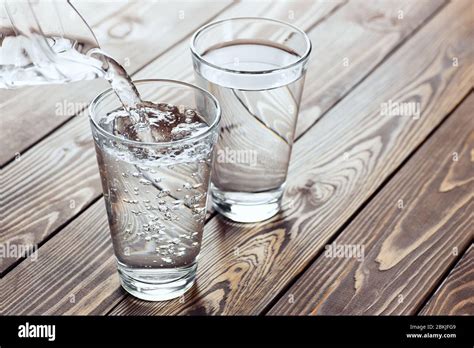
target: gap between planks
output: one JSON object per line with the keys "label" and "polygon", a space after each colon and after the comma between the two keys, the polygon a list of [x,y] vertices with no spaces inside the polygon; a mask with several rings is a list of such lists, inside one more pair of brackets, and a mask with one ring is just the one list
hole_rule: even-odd
{"label": "gap between planks", "polygon": [[[326,245],[332,244],[344,231],[357,216],[364,211],[367,206],[400,171],[416,154],[428,141],[446,122],[473,92],[471,88],[454,107],[430,133],[426,137],[400,164],[362,204],[346,221],[327,242]],[[317,261],[324,254],[325,250],[321,249],[304,268],[285,288],[281,290],[278,294],[265,308],[260,315],[266,315],[304,275]],[[440,285],[455,266],[469,246],[468,244],[463,252],[458,255],[458,259],[453,261],[453,263],[450,268],[446,271],[442,278],[434,288],[434,289],[416,312],[418,313],[430,299]]]}
{"label": "gap between planks", "polygon": [[[100,195],[94,198],[89,202],[79,211],[70,217],[64,222],[59,225],[56,229],[37,244],[36,249],[37,250],[52,238],[71,222],[82,214],[97,201],[103,197],[102,192]],[[84,111],[85,107],[73,115],[47,132],[41,137],[39,139],[23,150],[22,154],[26,154],[29,150],[64,126]],[[188,40],[193,31],[191,33],[187,34],[181,39],[175,42],[170,46],[154,57],[150,59],[139,67],[137,69],[131,76],[135,76],[148,65],[176,46]],[[19,258],[4,270],[0,272],[0,280],[22,262],[29,257],[26,255]],[[242,0],[235,0],[217,12],[206,21],[211,21],[233,6],[234,6]],[[101,19],[103,20],[109,18],[115,14],[122,11],[131,5],[127,3],[125,6]],[[4,163],[0,168],[4,168],[5,167],[15,160],[15,156]],[[206,217],[206,221],[214,216],[214,212],[210,212],[212,213]]]}
{"label": "gap between planks", "polygon": [[[447,118],[459,103],[458,103],[453,106],[449,106],[451,108],[445,111],[440,118],[427,133],[427,134],[422,137],[418,143],[414,147],[414,149],[410,149],[401,161],[401,165],[402,165],[407,162],[406,156],[410,157],[413,155],[413,151],[417,151],[427,139],[429,139],[432,134],[436,131]],[[392,170],[396,172],[401,167],[397,166]],[[394,175],[391,171],[392,174],[388,174],[390,179]],[[388,181],[382,181],[382,187]],[[467,95],[469,93],[462,93]]]}
{"label": "gap between planks", "polygon": [[[77,213],[74,216],[74,218],[68,218],[66,222],[67,223],[63,223],[57,228],[49,234],[47,240],[49,240],[57,234],[72,221],[83,213],[88,208],[95,202],[103,196],[101,191],[98,197],[88,204]],[[136,76],[141,71],[146,68],[151,63],[157,60],[173,48],[185,42],[189,39],[193,32],[184,37],[180,40],[176,42],[170,47],[159,54],[153,59],[152,59],[146,64],[142,66],[131,75]],[[237,1],[228,5],[222,10],[219,11],[207,21],[211,21],[218,17],[224,15],[232,8],[240,4],[242,5],[245,4],[241,1]],[[347,4],[347,1],[338,4],[325,15],[321,17],[325,19],[329,18],[328,13],[333,14],[342,7]],[[0,278],[4,276],[11,271],[26,258],[24,257],[17,262],[16,261],[13,267],[9,267],[4,271],[0,273]],[[73,116],[52,131],[47,134],[51,134],[50,135],[66,125],[68,123],[73,120],[77,116]],[[45,244],[42,242],[38,244],[38,248]],[[309,27],[313,28],[316,26],[312,23]],[[321,23],[321,20],[317,20],[316,23]],[[29,149],[33,148],[35,146],[31,146]],[[212,217],[216,214],[214,214],[209,217]],[[43,137],[43,141],[46,137]]]}
{"label": "gap between planks", "polygon": [[[467,258],[470,251],[472,251],[474,247],[473,243],[474,238],[469,245],[468,243],[464,249],[458,253],[457,258],[454,259],[451,267],[447,269],[444,273],[442,277],[433,287],[432,291],[427,294],[425,301],[422,302],[416,311],[414,315],[427,315],[423,313],[429,308],[430,301],[435,300],[437,292],[442,290],[445,283],[449,278],[452,273],[456,268],[461,266],[465,257]],[[474,315],[472,312],[471,315]],[[472,295],[474,296],[474,292]]]}
{"label": "gap between planks", "polygon": [[[459,137],[462,133],[468,140],[470,134],[472,139],[473,130],[469,127],[466,131],[459,124],[467,126],[469,118],[468,119],[469,110],[472,109],[474,98],[474,90],[471,88],[458,105],[452,110],[447,115],[436,128],[433,132],[427,136],[424,142],[425,144],[417,148],[411,156],[411,162],[399,168],[400,174],[390,182],[385,185],[387,187],[385,191],[380,193],[380,197],[374,197],[374,201],[362,212],[360,217],[355,218],[351,222],[351,226],[347,228],[347,232],[342,231],[339,239],[341,243],[355,243],[364,245],[363,240],[360,240],[362,234],[354,234],[354,231],[361,231],[364,226],[373,224],[376,232],[372,240],[378,239],[382,236],[382,245],[385,245],[385,240],[390,238],[392,234],[384,235],[379,235],[381,218],[377,218],[373,221],[368,218],[370,216],[383,216],[386,211],[381,201],[395,191],[394,188],[397,185],[404,187],[399,180],[405,180],[403,184],[407,185],[407,171],[416,167],[415,162],[416,158],[420,163],[420,158],[424,153],[425,157],[428,151],[436,147],[444,139],[448,136],[450,130],[456,131]],[[333,267],[328,269],[328,262],[322,256],[322,252],[318,261],[314,260],[310,267],[305,273],[301,275],[300,280],[292,289],[287,289],[287,294],[294,294],[295,297],[299,295],[300,299],[300,303],[305,303],[305,299],[314,303],[309,307],[301,306],[291,311],[288,304],[281,295],[279,302],[270,309],[272,315],[291,314],[306,314],[310,307],[312,315],[316,312],[316,308],[324,306],[329,296],[337,299],[337,295],[333,297],[332,292],[336,292],[341,293],[341,288],[350,287],[346,281],[352,277],[352,270],[357,269],[370,269],[370,262],[373,261],[373,256],[369,256],[369,262],[358,268],[349,263],[347,264],[336,262]],[[463,245],[453,244],[457,247],[461,247],[457,254],[453,254],[446,264],[447,268],[438,274],[437,278],[439,278],[429,285],[431,289],[419,299],[431,298],[432,293],[435,292],[439,285],[446,279],[446,274],[447,276],[464,254],[463,250],[467,250],[472,242],[472,235],[470,240]],[[440,177],[444,177],[451,173],[450,169],[454,167],[450,167],[444,172],[441,170],[427,180],[428,186],[437,181]],[[369,242],[369,255],[377,252],[373,251],[378,247],[379,242]],[[412,307],[414,314],[418,312],[418,308],[423,307],[427,300],[422,300],[416,306]],[[312,281],[317,273],[323,269],[327,270],[320,276],[324,279],[322,281],[316,280]],[[304,297],[309,288],[319,289],[315,290],[318,295]],[[469,143],[467,139],[463,144],[461,141],[456,145],[464,149],[470,149],[465,145]],[[336,281],[325,274],[331,274],[340,275]],[[469,163],[469,152],[465,156],[462,163]],[[352,294],[341,294],[348,297],[340,300],[340,303],[344,303]],[[473,179],[464,180],[458,179],[467,185]],[[335,290],[331,288],[330,281],[337,284]],[[361,221],[371,221],[371,224],[362,225]],[[337,312],[328,311],[321,314],[337,314]],[[400,224],[410,215],[403,215]],[[468,225],[470,220],[458,220],[464,222],[464,225]],[[440,152],[435,152],[434,156],[440,158]],[[349,273],[343,272],[343,267],[349,269]],[[334,298],[326,307],[330,306],[335,302]],[[374,206],[383,207],[379,210],[374,210]],[[368,273],[364,273],[368,278],[371,273],[367,270]],[[358,302],[352,296],[351,301]],[[391,269],[391,267],[382,270],[385,271]],[[358,314],[367,314],[365,311]],[[392,212],[386,214],[393,216]],[[379,288],[374,292],[378,294]],[[419,207],[418,203],[414,209]],[[399,234],[400,241],[402,234]],[[393,221],[398,221],[395,217]],[[399,310],[398,314],[403,314]],[[443,162],[442,167],[446,165]],[[385,225],[388,222],[384,221]]]}
{"label": "gap between planks", "polygon": [[409,40],[423,27],[445,8],[449,1],[450,0],[446,0],[442,5],[438,7],[435,11],[422,21],[422,23],[412,31],[402,40],[394,46],[384,58],[373,67],[358,81],[350,88],[327,110],[318,118],[305,130],[299,134],[295,138],[295,142],[303,136],[313,127],[334,107],[339,103],[348,95],[361,84],[376,70],[387,60],[405,43]]}
{"label": "gap between planks", "polygon": [[[63,122],[59,123],[44,134],[21,151],[21,156],[28,152],[28,151],[63,127],[86,110],[88,107],[83,107],[71,116],[67,117]],[[151,63],[156,60],[167,52],[183,42],[189,39],[194,31],[189,32],[191,33],[186,34],[183,38],[176,41],[165,49],[160,53],[141,64],[129,77],[133,77],[145,68]],[[233,6],[234,6],[242,0],[231,0],[233,1],[222,9],[217,12],[211,17],[207,21],[211,21]],[[12,154],[14,155],[2,163],[1,162],[0,168],[4,168],[14,162],[17,154]],[[107,16],[102,19],[103,20],[107,19],[129,7],[132,4],[127,4],[122,8]]]}

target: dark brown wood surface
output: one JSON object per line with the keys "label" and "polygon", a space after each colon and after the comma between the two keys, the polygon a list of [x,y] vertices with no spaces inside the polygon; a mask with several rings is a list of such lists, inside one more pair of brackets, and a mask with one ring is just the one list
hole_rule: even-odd
{"label": "dark brown wood surface", "polygon": [[[100,197],[102,192],[89,125],[86,112],[82,112],[56,131],[12,162],[6,167],[3,174],[4,186],[3,195],[7,203],[4,207],[5,215],[0,242],[13,244],[40,243]],[[193,79],[192,64],[189,52],[189,39],[190,31],[186,39],[179,41],[176,45],[133,76],[134,79],[157,77],[188,81]],[[296,18],[295,23],[305,29],[310,27],[318,18],[322,18],[342,4],[338,0],[312,7],[304,16]],[[285,19],[291,7],[285,2],[275,8],[266,2],[251,2],[254,14],[266,14],[275,18]],[[251,11],[247,3],[238,3],[231,6],[222,16],[214,19],[247,15]],[[7,258],[0,261],[0,273],[4,272],[18,258]],[[59,95],[56,100],[69,100],[67,96]],[[28,214],[34,206],[35,214]],[[37,168],[32,174],[31,168]],[[45,201],[44,196],[50,197]],[[178,1],[176,8],[180,8]],[[24,177],[28,177],[27,183]]]}
{"label": "dark brown wood surface", "polygon": [[457,265],[453,269],[448,276],[436,291],[427,304],[421,310],[420,315],[473,315],[474,313],[474,261],[474,245],[471,245]]}
{"label": "dark brown wood surface", "polygon": [[[29,242],[40,243],[83,210],[102,194],[89,125],[85,112],[82,113],[6,167],[3,174],[5,185],[4,198],[7,203],[5,209],[4,232],[0,237],[0,242],[13,244]],[[308,32],[313,41],[319,44],[314,50],[316,54],[331,50],[339,52],[347,52],[349,48],[362,42],[365,46],[373,45],[373,53],[365,55],[366,69],[360,69],[359,65],[343,66],[342,59],[336,70],[331,59],[318,64],[313,62],[309,68],[303,99],[314,100],[318,104],[318,99],[312,99],[311,93],[322,90],[323,86],[318,82],[326,71],[334,70],[349,79],[329,77],[338,81],[338,87],[326,92],[326,100],[321,110],[325,111],[340,98],[339,90],[343,91],[359,83],[374,62],[379,62],[386,56],[388,48],[378,42],[387,42],[387,46],[394,47],[410,33],[410,28],[415,27],[438,9],[442,2],[438,1],[420,2],[425,6],[415,5],[412,0],[407,0],[404,5],[405,13],[412,13],[405,21],[397,22],[404,34],[400,34],[395,30],[389,32],[367,29],[364,22],[360,22],[359,3],[324,2],[307,10],[304,16],[295,18],[294,23],[306,30],[318,25]],[[193,81],[192,64],[189,54],[188,40],[184,40],[135,75],[135,79],[146,78],[152,76],[188,81]],[[296,8],[285,1],[278,6],[272,6],[265,2],[252,2],[252,12],[283,19]],[[352,30],[361,35],[351,35],[349,40],[337,40],[343,29],[339,29],[335,36],[325,39],[325,33],[331,33],[337,25],[343,28],[349,16],[356,25]],[[220,18],[241,16],[249,13],[248,3],[243,2],[230,7]],[[380,12],[382,2],[373,3],[374,9],[364,12],[367,19],[371,18]],[[0,273],[16,262],[15,258],[0,260]],[[393,16],[401,5],[397,1],[392,8],[385,7]],[[300,121],[308,118],[305,114],[307,107],[303,106]],[[319,115],[311,120],[305,124],[309,127]],[[34,206],[36,214],[27,214]],[[36,166],[36,172],[30,173],[29,169]],[[28,176],[28,182],[25,187],[25,172]],[[39,203],[48,195],[48,202]],[[384,22],[391,23],[391,18],[387,17]],[[300,127],[300,134],[307,130]],[[27,203],[24,198],[27,194],[29,198]],[[47,159],[57,157],[54,161]],[[334,11],[332,16],[326,17]],[[336,20],[331,19],[337,15]]]}
{"label": "dark brown wood surface", "polygon": [[[345,98],[331,110],[295,144],[282,214],[264,223],[252,225],[235,224],[216,216],[206,226],[198,284],[185,298],[184,304],[179,301],[151,304],[128,297],[114,310],[114,314],[254,314],[265,312],[282,290],[301,272],[324,245],[378,187],[429,134],[471,89],[473,50],[464,50],[464,42],[473,32],[469,25],[468,2],[464,2],[462,6],[450,4]],[[380,105],[391,98],[423,100],[422,117],[417,121],[406,118],[380,116]],[[436,59],[428,61],[418,53],[420,48],[428,56],[449,50],[461,54],[468,64],[461,70],[439,63]],[[456,20],[458,24],[447,30],[445,25]],[[399,77],[402,71],[411,78],[407,81]]]}
{"label": "dark brown wood surface", "polygon": [[[425,303],[442,303],[438,293],[451,293],[449,279],[442,283],[460,258],[472,240],[472,138],[462,136],[472,132],[473,97],[467,97],[474,82],[473,4],[470,0],[374,1],[250,1],[173,2],[165,17],[159,6],[148,3],[143,11],[137,10],[134,3],[115,2],[117,10],[105,9],[102,16],[81,4],[105,48],[122,61],[129,57],[133,79],[156,77],[193,81],[188,39],[194,30],[207,21],[238,16],[263,16],[288,21],[306,30],[314,45],[306,81],[282,212],[270,220],[256,224],[237,224],[212,213],[207,221],[196,284],[183,298],[155,304],[130,297],[119,285],[88,121],[85,113],[61,117],[52,114],[58,101],[87,102],[107,85],[99,81],[63,87],[59,86],[0,92],[3,121],[13,124],[1,139],[0,163],[7,163],[2,172],[2,216],[0,244],[39,245],[38,253],[27,258],[13,257],[0,259],[0,314],[302,314],[417,313]],[[337,240],[365,244],[365,262],[356,264],[353,259],[331,260],[323,258],[325,244]],[[381,105],[391,100],[420,103],[421,118],[380,116]],[[449,306],[472,312],[472,288],[466,287],[460,296],[449,296]],[[181,10],[193,16],[182,23],[178,15]],[[455,164],[447,161],[456,150],[460,157]],[[144,49],[150,34],[157,43]],[[396,207],[399,198],[407,205],[403,210]],[[29,103],[18,103],[25,95],[31,96]],[[34,99],[45,101],[38,107],[31,106]],[[460,262],[464,269],[472,270],[472,265]],[[457,246],[457,256],[448,252]],[[437,184],[445,183],[441,193]],[[161,29],[163,35],[151,35]]]}
{"label": "dark brown wood surface", "polygon": [[415,314],[427,297],[454,263],[459,255],[472,242],[474,221],[474,174],[471,153],[474,148],[474,124],[471,119],[474,106],[474,97],[472,93],[445,123],[416,153],[364,209],[334,241],[333,245],[361,247],[361,257],[338,257],[326,252],[319,256],[299,280],[294,284],[271,310],[269,314],[362,314]]}

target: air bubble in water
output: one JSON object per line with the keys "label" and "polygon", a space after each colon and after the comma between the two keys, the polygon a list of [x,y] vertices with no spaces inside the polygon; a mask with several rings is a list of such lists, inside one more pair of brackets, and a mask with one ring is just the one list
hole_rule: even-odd
{"label": "air bubble in water", "polygon": [[143,185],[149,185],[152,183],[148,180],[144,179],[140,179],[139,183]]}

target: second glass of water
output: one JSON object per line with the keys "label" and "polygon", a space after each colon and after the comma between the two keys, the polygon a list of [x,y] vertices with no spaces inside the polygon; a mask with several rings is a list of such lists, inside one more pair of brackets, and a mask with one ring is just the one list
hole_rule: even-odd
{"label": "second glass of water", "polygon": [[196,82],[216,97],[222,108],[221,132],[216,148],[216,156],[213,167],[212,178],[212,198],[215,209],[228,218],[240,222],[255,222],[270,218],[280,210],[281,200],[286,179],[306,70],[311,48],[311,42],[305,33],[292,25],[275,20],[260,18],[234,18],[209,24],[198,30],[192,38],[191,46]]}

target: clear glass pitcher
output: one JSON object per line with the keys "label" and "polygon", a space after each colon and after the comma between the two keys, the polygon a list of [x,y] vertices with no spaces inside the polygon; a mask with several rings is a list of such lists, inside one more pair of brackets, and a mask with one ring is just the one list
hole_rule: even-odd
{"label": "clear glass pitcher", "polygon": [[102,61],[92,57],[91,54],[99,45],[91,29],[79,13],[69,1],[51,0],[0,0],[0,88],[12,88],[33,85],[60,83],[94,79],[103,76]]}

